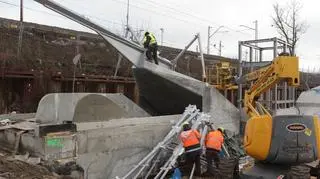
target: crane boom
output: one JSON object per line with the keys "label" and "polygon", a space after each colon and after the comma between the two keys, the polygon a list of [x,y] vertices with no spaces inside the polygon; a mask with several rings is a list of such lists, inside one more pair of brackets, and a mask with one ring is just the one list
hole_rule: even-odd
{"label": "crane boom", "polygon": [[269,66],[262,69],[259,69],[257,74],[261,75],[255,77],[259,79],[252,85],[250,89],[245,92],[244,105],[246,113],[251,117],[260,115],[258,111],[255,108],[255,102],[257,98],[264,92],[271,88],[281,80],[287,81],[290,86],[298,86],[299,84],[298,58],[299,57],[283,56],[278,56]]}

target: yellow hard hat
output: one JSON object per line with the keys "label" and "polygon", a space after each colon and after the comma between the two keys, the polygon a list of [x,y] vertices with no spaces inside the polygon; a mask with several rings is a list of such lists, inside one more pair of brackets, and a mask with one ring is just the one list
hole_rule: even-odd
{"label": "yellow hard hat", "polygon": [[224,132],[225,129],[223,127],[219,127],[218,130],[221,130],[219,131]]}
{"label": "yellow hard hat", "polygon": [[185,122],[181,125],[183,126],[188,125],[189,127],[189,122]]}

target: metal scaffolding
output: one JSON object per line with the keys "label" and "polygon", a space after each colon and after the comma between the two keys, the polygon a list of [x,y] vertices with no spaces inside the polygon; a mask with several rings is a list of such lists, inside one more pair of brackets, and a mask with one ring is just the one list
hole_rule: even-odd
{"label": "metal scaffolding", "polygon": [[[273,59],[269,61],[271,63],[280,53],[287,52],[288,48],[292,48],[292,44],[288,44],[283,40],[275,37],[273,38],[262,39],[243,41],[239,41],[238,48],[238,55],[239,61],[238,72],[240,77],[244,75],[243,69],[246,62],[249,62],[249,69],[244,73],[249,73],[255,70],[253,64],[256,63],[260,63],[265,65],[265,61],[263,61],[265,57]],[[295,92],[297,90],[293,87],[288,87],[287,83],[284,82],[277,85],[272,89],[268,90],[267,92],[260,96],[259,100],[261,104],[265,105],[271,112],[276,113],[277,109],[281,108],[285,108],[293,106],[296,97]],[[243,92],[244,86],[241,82],[238,86],[238,101],[239,109],[243,108],[242,107]],[[249,48],[249,61],[243,60],[244,55],[242,55],[244,48]],[[257,60],[259,61],[253,61],[253,51],[255,50],[260,51]],[[272,56],[263,53],[266,51],[272,51]]]}

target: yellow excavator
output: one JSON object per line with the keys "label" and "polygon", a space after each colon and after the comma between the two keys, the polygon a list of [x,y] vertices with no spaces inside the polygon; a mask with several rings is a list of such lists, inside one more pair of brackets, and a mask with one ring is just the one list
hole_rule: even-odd
{"label": "yellow excavator", "polygon": [[[246,123],[244,138],[244,149],[248,155],[259,161],[260,164],[268,164],[273,167],[266,172],[272,172],[277,170],[283,166],[289,166],[289,168],[293,166],[315,161],[320,158],[320,128],[318,116],[293,115],[287,114],[289,115],[272,116],[266,108],[257,101],[258,97],[281,81],[286,81],[291,86],[298,86],[299,82],[298,57],[285,55],[287,56],[280,56],[275,58],[272,63],[268,66],[246,75],[246,80],[255,80],[250,89],[246,90],[244,100],[244,109],[249,118]],[[264,176],[263,166],[256,172],[260,172],[260,176]],[[298,171],[299,175],[306,175]],[[268,177],[263,178],[271,178],[272,174]],[[281,174],[286,172],[280,171]]]}

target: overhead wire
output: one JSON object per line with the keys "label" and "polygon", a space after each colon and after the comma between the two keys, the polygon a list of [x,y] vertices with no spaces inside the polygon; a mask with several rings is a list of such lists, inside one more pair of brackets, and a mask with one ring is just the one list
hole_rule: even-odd
{"label": "overhead wire", "polygon": [[[147,0],[149,1],[145,1],[141,3],[151,5],[154,7],[162,6],[163,7],[172,11],[172,12],[177,14],[180,13],[198,20],[202,21],[202,24],[196,23],[189,20],[187,20],[174,17],[176,16],[171,16],[166,13],[165,14],[159,13],[156,11],[140,7],[136,4],[132,4],[131,2],[130,6],[133,6],[137,8],[155,13],[166,16],[168,16],[177,20],[184,21],[182,22],[190,23],[190,22],[198,25],[202,25],[206,27],[209,25],[219,26],[220,24],[217,23],[207,19],[203,17],[197,16],[192,13],[185,12],[177,9],[165,4],[161,4],[157,2],[151,0]],[[238,33],[249,35],[248,33],[237,30],[225,25],[221,25],[223,26],[230,31],[232,31]],[[121,3],[126,4],[127,2],[119,0],[113,0],[111,1],[116,1]],[[142,0],[139,0],[140,4]],[[137,2],[136,0],[135,2]],[[152,4],[149,4],[150,3]]]}
{"label": "overhead wire", "polygon": [[[61,15],[55,14],[40,10],[28,7],[29,6],[25,6],[22,8],[32,11],[46,14],[48,15],[57,17],[65,19],[65,17]],[[122,26],[124,24],[121,24],[121,23],[108,20],[94,16],[85,14],[84,15],[88,17],[93,18],[100,21],[107,22],[114,25]],[[5,1],[1,0],[0,1],[0,3],[6,4],[14,7],[20,7],[20,5]]]}

